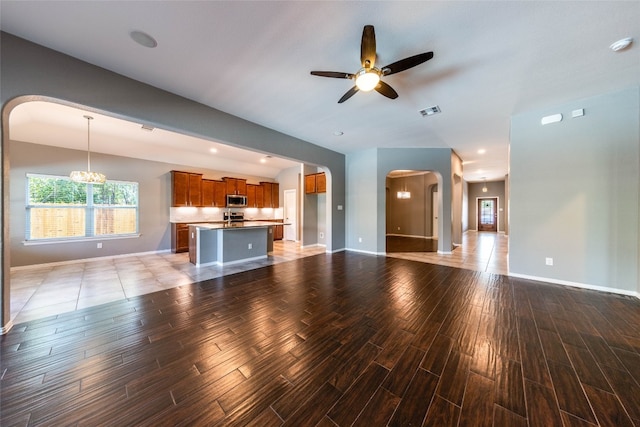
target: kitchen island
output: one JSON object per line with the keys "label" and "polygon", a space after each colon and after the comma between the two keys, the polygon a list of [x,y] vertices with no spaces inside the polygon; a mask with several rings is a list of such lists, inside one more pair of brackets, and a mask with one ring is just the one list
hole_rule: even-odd
{"label": "kitchen island", "polygon": [[199,267],[210,265],[224,265],[266,258],[268,253],[269,243],[273,238],[273,226],[283,225],[284,222],[254,221],[238,222],[201,223],[189,224],[189,261]]}

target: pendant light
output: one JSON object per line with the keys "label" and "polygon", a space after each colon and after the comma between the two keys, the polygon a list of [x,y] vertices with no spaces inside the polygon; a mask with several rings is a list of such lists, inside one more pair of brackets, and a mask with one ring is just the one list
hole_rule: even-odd
{"label": "pendant light", "polygon": [[90,154],[90,123],[93,117],[86,115],[83,118],[87,119],[87,171],[72,171],[70,175],[70,179],[75,182],[81,183],[94,184],[103,184],[106,180],[106,176],[100,173],[91,171]]}
{"label": "pendant light", "polygon": [[486,178],[482,178],[484,179],[484,184],[482,188],[482,192],[484,193],[488,192],[487,184],[486,183]]}
{"label": "pendant light", "polygon": [[400,199],[409,199],[411,198],[411,194],[407,189],[406,182],[406,178],[403,178],[402,180],[403,184],[402,186],[402,190],[397,192],[397,198]]}

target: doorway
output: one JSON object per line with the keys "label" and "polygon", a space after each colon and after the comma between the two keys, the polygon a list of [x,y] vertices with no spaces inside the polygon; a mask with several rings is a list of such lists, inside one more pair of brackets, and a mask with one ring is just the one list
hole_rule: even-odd
{"label": "doorway", "polygon": [[290,241],[297,241],[297,203],[296,190],[294,189],[284,191],[284,204],[283,208],[284,212],[284,220],[288,225],[284,225],[284,232],[283,239]]}
{"label": "doorway", "polygon": [[478,198],[478,207],[477,230],[481,231],[498,232],[498,198]]}

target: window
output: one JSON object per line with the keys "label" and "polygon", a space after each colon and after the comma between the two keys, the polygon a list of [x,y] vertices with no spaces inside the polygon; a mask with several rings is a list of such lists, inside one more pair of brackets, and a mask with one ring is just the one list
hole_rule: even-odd
{"label": "window", "polygon": [[138,182],[108,181],[100,186],[73,182],[67,177],[32,174],[27,174],[26,233],[26,240],[77,239],[97,237],[124,236],[138,233]]}

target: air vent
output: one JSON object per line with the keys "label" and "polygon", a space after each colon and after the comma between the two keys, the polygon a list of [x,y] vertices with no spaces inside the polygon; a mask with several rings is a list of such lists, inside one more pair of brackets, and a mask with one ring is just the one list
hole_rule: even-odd
{"label": "air vent", "polygon": [[436,105],[421,110],[419,111],[422,116],[424,117],[433,115],[441,112],[440,106]]}
{"label": "air vent", "polygon": [[141,127],[142,130],[148,131],[150,132],[154,130],[155,129],[154,127],[149,125],[143,124]]}

